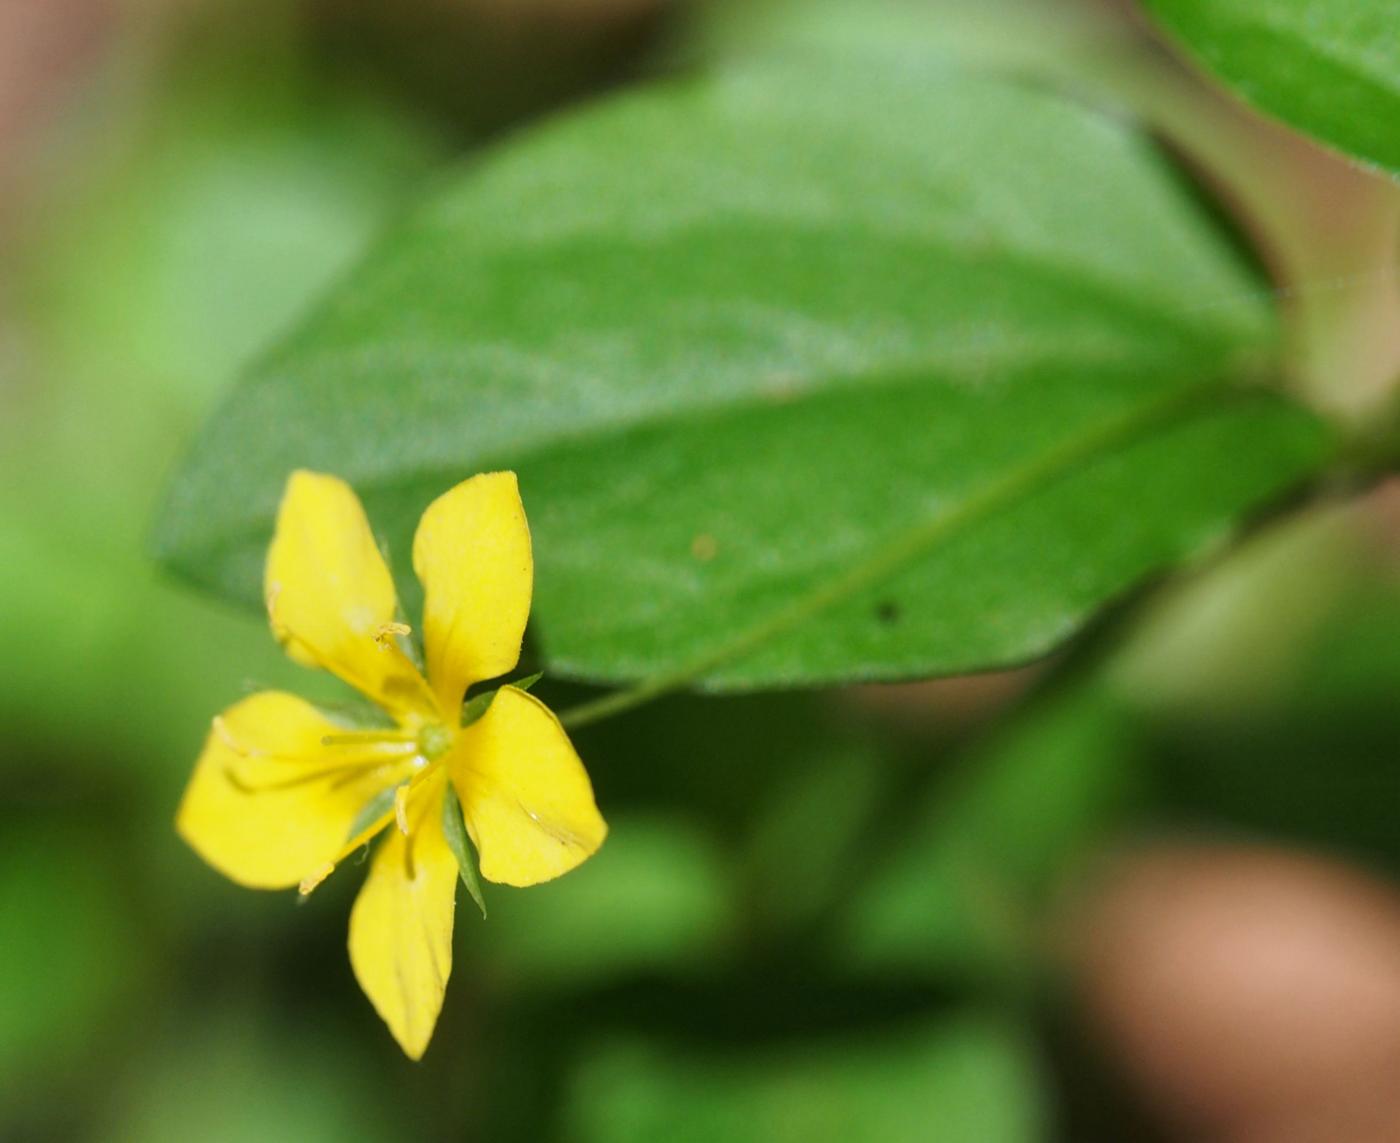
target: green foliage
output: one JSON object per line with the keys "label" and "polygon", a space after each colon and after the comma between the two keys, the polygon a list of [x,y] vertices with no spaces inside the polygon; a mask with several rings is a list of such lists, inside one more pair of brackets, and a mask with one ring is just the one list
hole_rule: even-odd
{"label": "green foliage", "polygon": [[1355,506],[1333,506],[1286,520],[1243,548],[1222,573],[1169,594],[1150,614],[1141,636],[1110,670],[1114,689],[1141,711],[1145,722],[1133,765],[1155,781],[1157,813],[1219,825],[1226,823],[1278,839],[1300,839],[1390,871],[1400,869],[1400,839],[1395,828],[1395,759],[1400,727],[1394,696],[1400,684],[1400,579],[1388,555],[1369,541]]}
{"label": "green foliage", "polygon": [[1038,931],[1053,892],[1079,861],[1123,825],[1140,803],[1145,780],[1133,761],[1139,737],[1126,711],[1103,688],[1081,678],[1051,688],[989,738],[958,752],[941,774],[912,791],[887,828],[897,839],[847,906],[839,944],[856,965],[900,973],[942,971],[958,977],[1022,987],[1038,958]]}
{"label": "green foliage", "polygon": [[46,1071],[64,1068],[93,1048],[92,1030],[103,1027],[141,981],[139,933],[109,891],[104,876],[105,856],[96,830],[82,831],[49,813],[6,825],[0,845],[0,914],[6,919],[0,984],[0,1113],[22,1106]]}
{"label": "green foliage", "polygon": [[309,1143],[343,1143],[347,1140],[387,1140],[401,1137],[393,1113],[380,1102],[372,1078],[342,1041],[317,1028],[297,1027],[284,1030],[274,1039],[249,1014],[206,1003],[197,1020],[161,1030],[138,1052],[132,1082],[105,1114],[99,1137],[118,1143],[179,1143],[196,1137],[209,1143],[257,1143],[269,1139],[295,1139]]}
{"label": "green foliage", "polygon": [[506,980],[530,980],[532,987],[599,987],[646,973],[693,973],[716,962],[732,943],[737,926],[733,897],[733,880],[713,840],[687,816],[621,812],[611,817],[609,837],[598,854],[566,878],[533,888],[527,893],[496,892],[493,896],[491,922],[470,939],[474,956]]}
{"label": "green foliage", "polygon": [[[857,54],[836,66],[778,57],[612,101],[535,133],[455,177],[229,398],[200,439],[175,484],[158,535],[167,562],[204,584],[250,601],[284,476],[296,465],[336,471],[354,483],[400,553],[419,510],[448,484],[474,471],[507,465],[519,470],[538,550],[537,619],[551,670],[615,681],[688,668],[710,686],[739,687],[942,673],[1015,661],[1044,652],[1105,601],[1228,528],[1235,516],[1309,472],[1322,441],[1305,416],[1269,400],[1206,399],[1177,416],[1158,410],[1206,379],[1236,380],[1270,356],[1270,322],[1248,274],[1143,139],[1063,99],[934,64]],[[1113,517],[1128,494],[1135,512]]]}
{"label": "green foliage", "polygon": [[[167,76],[166,111],[34,238],[15,288],[22,377],[0,423],[0,615],[26,642],[0,669],[0,716],[9,742],[0,844],[0,1135],[148,1139],[358,1138],[1013,1141],[1088,1136],[1043,1075],[1114,1108],[1058,1043],[1038,1043],[1067,994],[1052,987],[1077,872],[1140,827],[1209,829],[1333,851],[1393,873],[1400,595],[1392,556],[1360,549],[1375,506],[1300,513],[1291,491],[1318,485],[1353,496],[1356,451],[1297,403],[1298,306],[1279,307],[1245,246],[1270,205],[1267,187],[1228,201],[1248,225],[1229,230],[1206,148],[1201,180],[1122,112],[1053,91],[1050,76],[1106,102],[1154,47],[1094,0],[733,0],[692,52],[709,70],[633,85],[508,136],[427,181],[436,150],[425,113],[286,73],[300,48]],[[416,614],[407,556],[420,509],[454,481],[486,468],[518,470],[535,541],[536,606],[526,662],[546,666],[552,707],[593,697],[560,677],[770,693],[672,696],[612,721],[569,723],[611,829],[602,851],[556,883],[492,893],[490,924],[457,923],[452,986],[431,1051],[412,1066],[386,1038],[345,960],[345,913],[365,871],[352,860],[313,897],[246,893],[196,863],[169,829],[178,789],[211,715],[252,685],[302,689],[316,677],[286,664],[261,623],[158,584],[138,548],[157,482],[185,448],[155,528],[163,562],[222,598],[255,604],[274,505],[293,466],[338,472],[362,491]],[[1252,102],[1364,161],[1400,171],[1395,2],[1150,3],[1166,25]],[[1098,617],[1092,636],[980,701],[949,685],[814,691],[815,685],[972,671],[1042,656]],[[485,912],[461,807],[449,795],[443,820],[469,892]],[[417,204],[356,264],[355,254],[409,192]],[[1331,317],[1350,318],[1349,284],[1325,282]],[[236,373],[241,376],[197,436],[190,427]],[[294,38],[317,32],[272,4]],[[468,722],[492,701],[488,689],[467,699]]]}
{"label": "green foliage", "polygon": [[1148,0],[1148,7],[1209,67],[1252,104],[1362,161],[1400,176],[1400,36],[1400,0]]}
{"label": "green foliage", "polygon": [[707,1052],[628,1040],[597,1045],[574,1077],[569,1113],[571,1137],[586,1143],[631,1143],[665,1138],[680,1143],[858,1143],[1025,1143],[1045,1137],[1037,1125],[1043,1118],[1038,1078],[1021,1036],[992,1018],[964,1016],[947,1022],[865,1036],[857,1043],[814,1037],[785,1051]]}
{"label": "green foliage", "polygon": [[[269,647],[263,626],[214,610],[157,579],[142,546],[157,490],[185,445],[179,438],[206,413],[210,393],[230,381],[272,330],[286,325],[348,264],[405,189],[429,167],[433,150],[422,128],[371,102],[303,85],[264,59],[255,96],[215,64],[166,79],[171,99],[160,107],[114,107],[126,145],[112,156],[95,144],[89,163],[34,233],[6,245],[6,277],[30,322],[22,374],[0,418],[0,623],[43,633],[29,653],[0,662],[0,714],[81,752],[89,734],[105,734],[104,752],[129,747],[137,767],[178,780],[215,704],[227,703],[250,685],[303,677]],[[84,717],[72,715],[76,665],[104,682],[83,688]],[[155,695],[181,714],[173,719],[133,715],[150,709]]]}

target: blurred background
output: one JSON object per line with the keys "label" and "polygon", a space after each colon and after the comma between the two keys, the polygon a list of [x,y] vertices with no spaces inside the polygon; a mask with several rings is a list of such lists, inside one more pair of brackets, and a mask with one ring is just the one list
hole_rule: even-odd
{"label": "blurred background", "polygon": [[[344,950],[353,868],[307,899],[243,891],[208,869],[175,838],[171,818],[211,715],[256,685],[306,685],[258,623],[160,578],[143,547],[162,482],[220,392],[445,166],[538,117],[632,79],[696,65],[698,6],[656,0],[0,0],[0,626],[14,641],[0,668],[0,1140],[682,1140],[1400,1140],[1400,777],[1400,492],[1388,487],[1323,501],[1155,595],[1130,631],[1111,616],[1059,662],[1008,674],[824,694],[669,700],[577,736],[612,832],[601,854],[561,884],[489,895],[490,921],[459,910],[454,977],[435,1043],[420,1066],[405,1061],[354,983]],[[1317,217],[1335,213],[1336,161],[1290,139],[1287,170],[1318,187]],[[564,705],[569,688],[545,681],[544,697]]]}

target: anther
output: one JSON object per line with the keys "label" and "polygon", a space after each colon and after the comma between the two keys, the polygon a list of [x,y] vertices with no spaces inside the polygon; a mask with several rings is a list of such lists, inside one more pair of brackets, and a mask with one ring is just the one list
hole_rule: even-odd
{"label": "anther", "polygon": [[403,732],[390,729],[375,729],[362,731],[349,731],[323,735],[320,739],[320,745],[328,747],[334,747],[354,745],[363,746],[383,746],[395,748],[389,753],[398,753],[415,747],[411,737]]}
{"label": "anther", "polygon": [[389,650],[393,639],[411,634],[412,629],[409,625],[399,622],[392,622],[379,625],[374,635],[375,642],[380,646],[381,650]]}

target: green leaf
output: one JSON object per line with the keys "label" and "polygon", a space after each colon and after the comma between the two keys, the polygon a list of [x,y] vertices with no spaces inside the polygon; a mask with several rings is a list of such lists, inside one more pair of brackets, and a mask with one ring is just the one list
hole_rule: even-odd
{"label": "green leaf", "polygon": [[462,881],[481,912],[483,919],[488,916],[483,891],[469,837],[466,830],[461,806],[453,786],[448,783],[443,802],[443,829],[449,845],[457,861]]}
{"label": "green leaf", "polygon": [[295,1138],[301,1143],[335,1143],[348,1139],[394,1139],[393,1106],[359,1067],[350,1037],[338,1036],[315,1021],[278,1020],[247,993],[236,993],[232,998],[176,1008],[161,1026],[132,1045],[101,1134],[112,1143],[179,1143],[195,1137],[206,1143],[259,1143],[270,1138]]}
{"label": "green leaf", "polygon": [[[780,57],[614,100],[536,132],[455,177],[236,391],[206,429],[174,486],[157,535],[164,560],[197,582],[251,602],[282,481],[296,465],[336,471],[354,483],[396,551],[406,552],[419,511],[442,490],[475,470],[518,469],[537,551],[536,619],[550,670],[607,681],[678,671],[718,688],[949,673],[1042,654],[1111,597],[1225,532],[1240,513],[1310,471],[1322,438],[1307,416],[1268,398],[1197,400],[1182,395],[1203,380],[1251,372],[1273,352],[1271,316],[1253,279],[1151,144],[1125,127],[1055,95],[956,71],[913,55],[850,54],[812,63]],[[1182,402],[1179,424],[1161,411]]]}
{"label": "green leaf", "polygon": [[0,842],[0,905],[7,919],[3,971],[0,975],[0,1109],[11,1110],[63,1070],[75,1070],[96,1037],[119,1033],[131,1006],[156,987],[142,940],[147,937],[122,898],[123,881],[110,844],[86,823],[61,817],[32,806],[22,815],[9,815]]}
{"label": "green leaf", "polygon": [[643,975],[713,970],[733,945],[736,919],[731,871],[723,845],[680,814],[609,814],[610,838],[598,853],[569,875],[522,892],[500,894],[493,900],[495,923],[473,943],[473,953],[527,995],[566,983],[598,986]]}
{"label": "green leaf", "polygon": [[570,1137],[589,1143],[626,1143],[664,1139],[698,1143],[788,1143],[897,1143],[933,1140],[976,1140],[980,1143],[1029,1143],[1040,1138],[1045,1109],[1040,1080],[1025,1036],[1000,1020],[964,1017],[935,1024],[834,1039],[804,1035],[776,1048],[703,1052],[637,1039],[620,1039],[598,1045],[575,1074],[566,1113]]}
{"label": "green leaf", "polygon": [[1233,833],[1316,849],[1379,866],[1392,876],[1400,867],[1400,835],[1395,828],[1396,744],[1400,739],[1400,576],[1389,556],[1377,547],[1374,502],[1338,502],[1290,518],[1256,537],[1213,573],[1163,595],[1112,673],[1113,688],[1151,719],[1150,752],[1140,767],[1152,775],[1165,811],[1195,823],[1222,824]]}
{"label": "green leaf", "polygon": [[1149,0],[1148,5],[1200,60],[1252,104],[1364,162],[1400,175],[1400,20],[1399,0]]}
{"label": "green leaf", "polygon": [[[5,241],[6,321],[24,333],[24,364],[0,380],[0,621],[45,630],[28,653],[0,663],[0,722],[67,757],[122,757],[118,770],[159,784],[150,797],[171,801],[187,774],[200,722],[254,685],[305,691],[306,672],[285,661],[261,624],[212,608],[152,574],[142,540],[153,502],[214,394],[226,386],[270,332],[286,328],[354,259],[411,187],[431,170],[436,153],[414,121],[336,85],[296,75],[293,54],[261,53],[246,65],[229,61],[238,49],[217,36],[217,51],[182,54],[175,72],[130,60],[137,72],[96,117],[80,116],[64,128],[82,177],[39,180],[35,192],[54,209],[36,212]],[[81,720],[63,695],[77,661],[89,674]],[[10,377],[43,400],[13,400]]]}
{"label": "green leaf", "polygon": [[1057,681],[988,738],[943,761],[922,791],[909,796],[898,826],[889,829],[893,853],[854,895],[839,946],[862,969],[896,974],[944,969],[982,981],[989,977],[1016,984],[1041,953],[1035,942],[1055,889],[1087,854],[1111,835],[1144,800],[1135,721],[1095,677],[1077,673]]}

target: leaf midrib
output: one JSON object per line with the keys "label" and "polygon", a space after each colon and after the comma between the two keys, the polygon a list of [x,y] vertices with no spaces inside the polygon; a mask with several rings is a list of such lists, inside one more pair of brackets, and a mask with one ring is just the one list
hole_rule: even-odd
{"label": "leaf midrib", "polygon": [[676,667],[623,691],[618,691],[564,713],[560,719],[572,728],[611,716],[688,685],[712,671],[735,662],[867,588],[902,571],[937,548],[946,539],[1069,477],[1081,466],[1114,454],[1164,425],[1182,422],[1209,408],[1244,395],[1246,390],[1226,381],[1212,380],[1156,395],[1098,421],[1028,458],[1020,465],[971,489],[959,500],[905,527],[870,553],[757,621]]}

